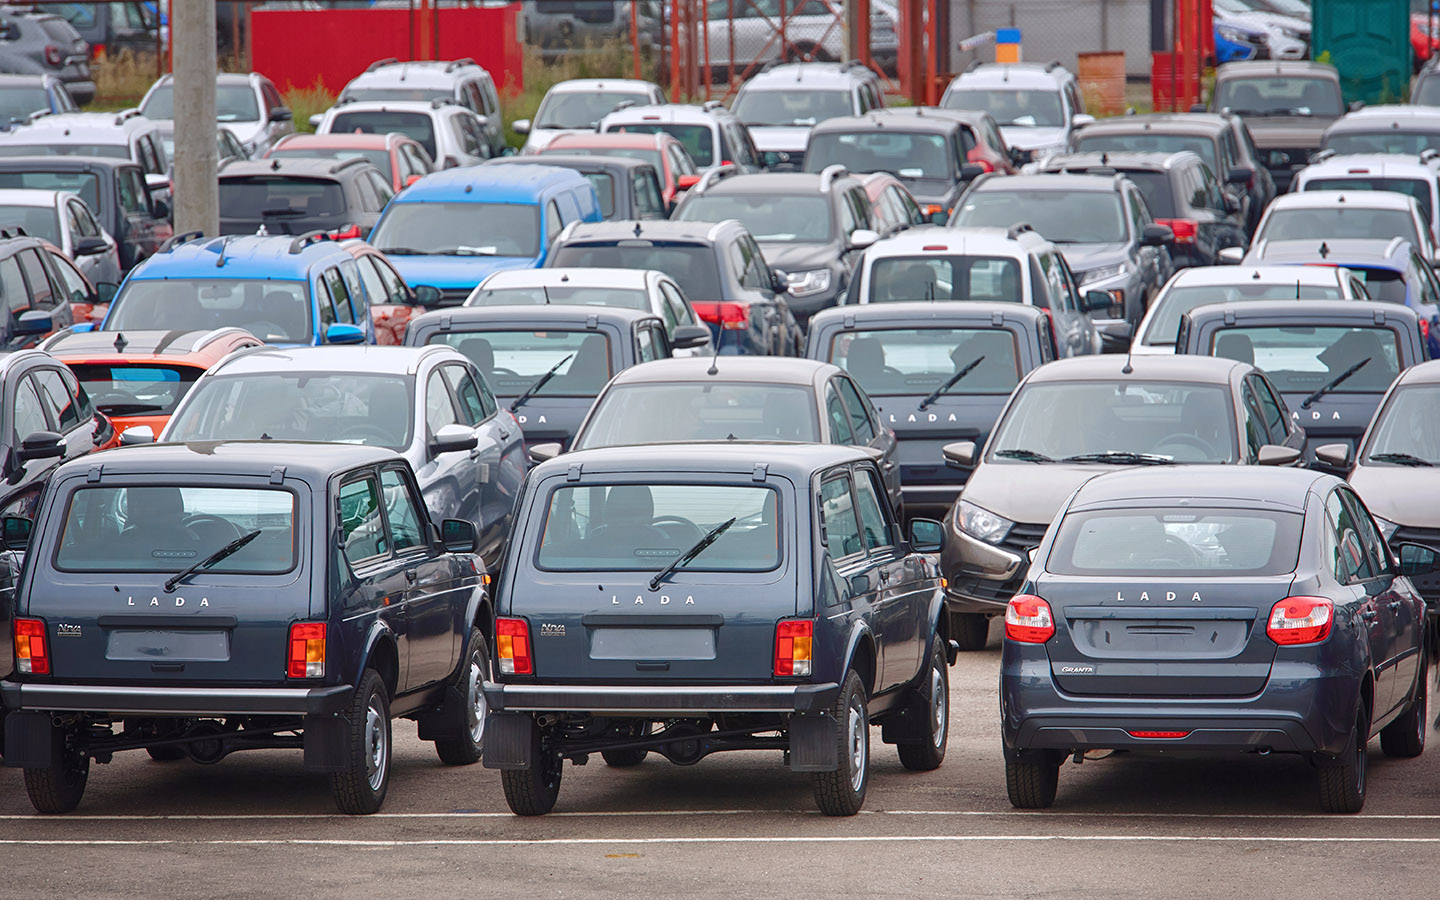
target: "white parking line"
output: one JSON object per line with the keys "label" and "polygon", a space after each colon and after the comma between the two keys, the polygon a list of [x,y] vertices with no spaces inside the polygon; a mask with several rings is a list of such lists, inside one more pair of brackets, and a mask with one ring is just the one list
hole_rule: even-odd
{"label": "white parking line", "polygon": [[[1258,820],[1308,820],[1336,822],[1370,820],[1399,821],[1421,821],[1440,820],[1440,814],[1367,814],[1338,817],[1332,814],[1238,813],[1195,814],[1154,812],[1036,811],[1010,810],[989,811],[963,810],[863,810],[858,814],[909,817],[1013,817],[1036,818],[1081,817],[1089,819]],[[57,824],[69,821],[171,821],[332,819],[356,822],[356,817],[338,813],[267,813],[262,814],[69,814],[59,817],[42,816],[37,814],[0,814],[0,821],[43,822]],[[820,817],[818,810],[782,809],[578,811],[551,812],[545,818],[584,818],[691,817],[761,815],[797,815]],[[361,821],[371,819],[512,819],[517,817],[509,812],[454,811],[450,812],[378,813],[365,816]]]}
{"label": "white parking line", "polygon": [[1170,843],[1367,844],[1440,844],[1440,837],[1315,837],[1291,836],[1175,835],[1018,835],[922,835],[912,836],[878,835],[864,836],[682,837],[616,838],[374,840],[354,839],[222,839],[200,840],[166,839],[132,840],[100,839],[65,839],[59,840],[25,839],[0,840],[0,846],[225,846],[305,846],[379,848],[441,846],[477,847],[482,846],[610,846],[663,845],[907,843],[914,842],[954,843],[1035,842]]}

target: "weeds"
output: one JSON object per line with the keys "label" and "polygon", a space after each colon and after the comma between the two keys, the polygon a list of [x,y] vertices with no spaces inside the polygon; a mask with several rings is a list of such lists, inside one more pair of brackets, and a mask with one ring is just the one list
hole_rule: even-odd
{"label": "weeds", "polygon": [[282,93],[282,99],[287,107],[292,110],[295,129],[299,132],[314,132],[309,120],[312,115],[323,113],[335,103],[336,95],[325,88],[318,78],[312,86],[305,88],[294,87]]}

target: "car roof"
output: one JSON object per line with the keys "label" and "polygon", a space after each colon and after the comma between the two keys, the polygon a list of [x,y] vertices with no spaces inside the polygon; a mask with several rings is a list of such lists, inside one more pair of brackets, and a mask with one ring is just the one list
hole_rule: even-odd
{"label": "car roof", "polygon": [[[1213,286],[1251,284],[1298,283],[1305,286],[1335,286],[1338,281],[1336,266],[1326,266],[1261,265],[1218,266],[1200,266],[1181,269],[1173,276],[1169,284],[1176,287]],[[1313,240],[1304,242],[1313,249],[1315,245]]]}
{"label": "car roof", "polygon": [[856,59],[842,63],[814,61],[770,64],[743,84],[740,90],[776,90],[802,83],[807,90],[845,90],[850,88],[856,80],[878,78],[873,72]]}
{"label": "car roof", "polygon": [[1217,79],[1223,79],[1233,77],[1253,77],[1269,75],[1290,76],[1326,76],[1338,82],[1338,73],[1334,66],[1324,63],[1295,60],[1268,60],[1266,61],[1235,61],[1222,64],[1217,70]]}
{"label": "car roof", "polygon": [[1390,104],[1386,105],[1367,106],[1349,113],[1338,119],[1330,126],[1331,130],[1343,130],[1348,126],[1357,124],[1366,128],[1372,128],[1378,123],[1392,122],[1397,126],[1397,130],[1405,130],[1407,126],[1430,128],[1440,126],[1440,108],[1425,106]]}
{"label": "car roof", "polygon": [[51,476],[54,484],[68,475],[87,474],[100,467],[104,475],[125,475],[157,473],[256,476],[273,477],[276,469],[283,469],[284,478],[296,478],[320,486],[337,472],[367,464],[403,459],[397,452],[384,448],[357,444],[257,440],[253,441],[209,441],[189,443],[161,443],[112,449],[102,458],[81,457],[60,466]]}
{"label": "car roof", "polygon": [[454,167],[425,175],[391,201],[397,203],[445,200],[469,202],[534,204],[538,194],[548,190],[583,187],[589,188],[590,182],[582,175],[568,168],[538,164],[498,167],[474,166]]}
{"label": "car roof", "polygon": [[630,383],[661,383],[696,382],[705,384],[739,382],[810,386],[819,379],[842,370],[832,364],[811,359],[756,356],[729,356],[718,358],[696,357],[663,359],[634,366],[617,374],[611,381],[612,386]]}
{"label": "car roof", "polygon": [[1440,384],[1440,360],[1433,360],[1417,364],[1402,371],[1395,384]]}
{"label": "car roof", "polygon": [[346,169],[372,168],[373,164],[363,157],[353,157],[342,160],[326,158],[305,157],[283,158],[276,157],[267,159],[233,160],[225,164],[219,173],[220,179],[261,175],[289,175],[302,176],[308,179],[327,178],[339,179]]}
{"label": "car roof", "polygon": [[1271,210],[1295,208],[1308,209],[1331,209],[1339,204],[1368,209],[1391,209],[1410,210],[1417,202],[1412,196],[1393,191],[1367,190],[1308,190],[1283,194],[1272,200],[1267,212]]}
{"label": "car roof", "polygon": [[1204,162],[1194,151],[1089,151],[1058,155],[1041,163],[1044,167],[1087,168],[1099,168],[1110,167],[1122,172],[1126,169],[1166,170],[1182,164],[1198,165]]}
{"label": "car roof", "polygon": [[242,279],[307,278],[311,267],[318,264],[353,259],[352,255],[336,241],[312,235],[288,236],[239,235],[194,240],[179,244],[164,252],[157,252],[132,270],[126,280],[160,279],[172,277]]}
{"label": "car roof", "polygon": [[1122,356],[1118,354],[1105,354],[1096,356],[1074,357],[1045,364],[1033,371],[1027,379],[1027,384],[1081,380],[1128,381],[1173,381],[1226,384],[1237,366],[1248,370],[1254,368],[1233,360],[1198,355],[1152,356]]}
{"label": "car roof", "polygon": [[751,194],[821,194],[822,176],[818,173],[786,172],[762,172],[750,174],[741,173],[714,179],[704,185],[703,195]]}
{"label": "car roof", "polygon": [[421,87],[448,88],[454,85],[460,76],[466,74],[464,70],[482,68],[473,60],[426,60],[422,61],[394,61],[384,64],[374,64],[368,69],[352,78],[346,87],[364,87],[374,85],[413,85]]}
{"label": "car roof", "polygon": [[180,360],[193,356],[213,361],[213,347],[216,341],[226,337],[253,336],[239,327],[225,327],[211,330],[177,331],[157,330],[127,330],[122,333],[97,331],[79,332],[62,331],[43,343],[44,349],[56,357],[69,362],[92,359],[141,361],[158,357]]}
{"label": "car roof", "polygon": [[1285,261],[1312,263],[1330,266],[1406,267],[1411,246],[1403,237],[1388,238],[1361,238],[1262,240],[1251,249],[1266,263]]}
{"label": "car roof", "polygon": [[951,85],[957,87],[974,83],[1004,87],[1012,86],[1016,89],[1038,86],[1053,86],[1071,74],[1057,63],[997,63],[982,63],[957,76]]}
{"label": "car roof", "polygon": [[817,124],[811,129],[812,139],[815,134],[831,132],[867,132],[886,129],[906,133],[930,133],[947,134],[963,127],[963,123],[954,117],[941,115],[928,116],[902,113],[898,115],[892,115],[890,110],[873,110],[862,115],[831,118]]}
{"label": "car roof", "polygon": [[158,128],[156,121],[126,111],[119,113],[84,112],[70,112],[33,117],[14,126],[9,132],[10,136],[27,135],[33,132],[43,132],[46,141],[75,142],[92,140],[97,133],[115,138],[114,143],[128,143],[132,131]]}
{"label": "car roof", "polygon": [[413,331],[436,322],[440,333],[451,331],[463,332],[483,325],[540,324],[551,328],[564,326],[587,329],[597,327],[601,323],[624,330],[637,321],[656,319],[651,311],[612,306],[541,304],[453,307],[430,311],[411,319],[408,328]]}
{"label": "car roof", "polygon": [[1005,318],[1016,318],[1032,324],[1047,320],[1050,314],[1048,310],[1027,304],[977,301],[955,302],[927,302],[914,301],[858,304],[832,308],[814,314],[809,321],[808,332],[813,333],[819,329],[838,325],[846,329],[894,326],[909,327],[932,325],[936,327],[1000,325]]}
{"label": "car roof", "polygon": [[617,474],[702,473],[706,475],[743,476],[747,481],[755,478],[757,468],[763,468],[767,474],[789,478],[801,491],[808,491],[808,478],[817,471],[851,462],[868,461],[871,457],[861,449],[844,445],[811,443],[718,442],[686,444],[629,445],[573,451],[540,464],[531,470],[531,477],[537,480],[552,475],[567,474],[578,469],[582,477],[589,474]]}
{"label": "car roof", "polygon": [[1325,301],[1288,299],[1284,300],[1256,300],[1227,303],[1207,303],[1191,309],[1188,314],[1193,322],[1226,318],[1300,320],[1307,325],[1322,326],[1337,322],[1383,324],[1388,316],[1413,329],[1418,327],[1418,317],[1414,310],[1399,303],[1365,300]]}
{"label": "car roof", "polygon": [[361,112],[413,112],[428,115],[446,110],[457,109],[453,104],[437,104],[433,101],[387,100],[361,100],[357,101],[348,101],[331,107],[327,112],[337,115]]}
{"label": "car roof", "polygon": [[744,226],[738,220],[728,219],[721,222],[692,222],[668,220],[637,220],[598,222],[572,222],[560,236],[567,242],[627,240],[688,240],[704,243],[713,243],[724,231],[743,230]]}
{"label": "car roof", "polygon": [[285,149],[335,149],[339,148],[352,149],[388,149],[391,144],[402,140],[414,141],[407,136],[398,132],[379,133],[328,132],[326,133],[294,133],[283,137],[277,144]]}
{"label": "car roof", "polygon": [[1024,190],[1087,191],[1113,194],[1117,189],[1117,176],[1089,174],[1056,173],[1012,175],[996,178],[986,178],[974,186],[974,192],[1009,189]]}
{"label": "car roof", "polygon": [[[265,78],[259,72],[217,72],[215,77],[217,85],[230,85],[237,84],[250,85],[256,79]],[[174,77],[173,73],[165,73],[156,81],[152,87],[173,82]]]}
{"label": "car roof", "polygon": [[33,156],[12,156],[0,157],[0,169],[31,171],[79,171],[101,167],[106,168],[133,167],[138,164],[129,157],[124,158],[68,155],[35,155]]}
{"label": "car roof", "polygon": [[639,94],[646,94],[658,88],[653,82],[641,80],[615,78],[617,79],[571,79],[555,83],[548,89],[547,93],[578,92],[633,92]]}
{"label": "car roof", "polygon": [[542,158],[537,155],[495,157],[484,162],[488,166],[539,165],[570,169],[578,171],[593,170],[607,170],[616,173],[642,167],[652,169],[656,168],[651,162],[630,157],[594,155],[569,155],[557,153],[545,153]]}
{"label": "car roof", "polygon": [[1219,465],[1186,465],[1183,479],[1167,467],[1137,468],[1110,472],[1090,478],[1079,488],[1070,506],[1070,510],[1103,506],[1120,502],[1150,499],[1249,501],[1256,508],[1282,508],[1294,512],[1303,512],[1309,490],[1319,482],[1340,482],[1332,476],[1304,468]]}
{"label": "car roof", "polygon": [[561,267],[557,268],[504,269],[493,273],[481,282],[480,287],[498,289],[522,287],[608,287],[620,289],[645,290],[649,279],[656,276],[669,278],[664,273],[657,270],[614,268]]}
{"label": "car roof", "polygon": [[617,148],[657,149],[662,145],[670,141],[679,142],[672,136],[665,133],[611,132],[570,132],[557,135],[547,147],[562,149],[569,147],[602,149]]}
{"label": "car roof", "polygon": [[622,123],[631,123],[647,121],[657,121],[671,123],[713,124],[715,116],[733,115],[725,107],[716,105],[708,106],[674,103],[637,106],[631,106],[609,112],[603,118],[601,124],[608,122]]}
{"label": "car roof", "polygon": [[47,189],[12,188],[14,189],[0,189],[0,206],[45,207],[53,207],[57,204],[59,195],[75,196],[72,192]]}
{"label": "car roof", "polygon": [[210,374],[227,376],[269,373],[277,371],[291,372],[304,371],[338,373],[367,373],[393,375],[415,374],[425,356],[444,357],[462,361],[466,358],[447,345],[407,346],[382,346],[361,344],[287,348],[265,347],[234,355],[212,369]]}
{"label": "car roof", "polygon": [[889,255],[922,255],[933,252],[941,252],[953,254],[992,253],[1022,254],[1047,247],[1050,243],[1032,229],[1017,225],[1008,229],[997,227],[955,227],[910,229],[872,244],[865,252],[866,259]]}
{"label": "car roof", "polygon": [[0,87],[9,86],[21,86],[26,87],[45,86],[59,81],[50,74],[43,74],[0,73]]}
{"label": "car roof", "polygon": [[1436,177],[1435,170],[1440,164],[1440,157],[1432,151],[1427,151],[1423,154],[1412,156],[1376,153],[1332,155],[1318,159],[1300,171],[1307,176],[1326,176],[1364,174],[1380,176],[1395,176],[1412,175],[1423,179]]}
{"label": "car roof", "polygon": [[1154,113],[1148,114],[1114,117],[1095,121],[1079,129],[1079,136],[1094,133],[1128,133],[1152,131],[1178,133],[1212,134],[1230,128],[1232,124],[1227,117],[1212,113]]}

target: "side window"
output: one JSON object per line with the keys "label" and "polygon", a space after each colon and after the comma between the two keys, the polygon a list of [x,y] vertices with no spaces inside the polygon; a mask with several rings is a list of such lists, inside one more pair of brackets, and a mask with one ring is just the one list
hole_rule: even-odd
{"label": "side window", "polygon": [[468,424],[477,424],[485,419],[487,415],[478,389],[464,366],[457,364],[448,364],[441,367],[441,372],[460,403],[461,410],[464,414]]}
{"label": "side window", "polygon": [[54,306],[57,301],[37,249],[26,249],[17,254],[23,270],[35,308],[48,309]]}
{"label": "side window", "polygon": [[388,544],[381,515],[377,488],[374,477],[368,476],[342,484],[338,493],[337,502],[339,509],[341,540],[344,555],[351,565],[388,553]]}
{"label": "side window", "polygon": [[826,385],[825,398],[826,413],[829,421],[831,436],[831,442],[835,444],[849,445],[854,443],[854,435],[848,414],[833,384]]}
{"label": "side window", "polygon": [[270,110],[280,107],[284,105],[275,87],[271,84],[267,82],[261,84],[262,97],[266,107],[265,111],[267,115]]}
{"label": "side window", "polygon": [[402,552],[408,549],[425,547],[427,543],[425,532],[426,519],[412,489],[397,469],[384,469],[381,473],[381,485],[384,495],[385,510],[393,545],[396,551]]}
{"label": "side window", "polygon": [[[1221,135],[1221,143],[1223,150],[1222,158],[1226,167],[1233,167],[1237,165],[1239,160],[1239,150],[1233,134],[1228,129]],[[1219,174],[1228,175],[1228,172]]]}
{"label": "side window", "polygon": [[88,237],[96,237],[101,236],[101,229],[90,210],[82,203],[72,201],[71,205],[74,213],[80,224],[81,234]]}
{"label": "side window", "polygon": [[370,303],[374,304],[378,303],[382,304],[390,302],[386,286],[380,274],[379,268],[371,257],[362,257],[357,261],[363,286]]}
{"label": "side window", "polygon": [[634,199],[635,211],[638,218],[657,217],[663,215],[663,205],[661,201],[653,170],[641,169],[632,172],[632,191]]}
{"label": "side window", "polygon": [[79,425],[81,421],[75,395],[68,389],[59,372],[42,368],[32,376],[41,389],[43,399],[62,433],[68,433]]}
{"label": "side window", "polygon": [[90,298],[91,290],[84,278],[69,260],[54,253],[47,253],[46,260],[53,268],[53,272],[65,295],[70,302],[85,302]]}
{"label": "side window", "polygon": [[636,326],[635,332],[637,353],[637,361],[642,362],[654,361],[660,357],[659,350],[655,342],[653,332],[649,326],[643,323]]}
{"label": "side window", "polygon": [[326,283],[326,279],[322,276],[317,285],[317,303],[322,334],[325,327],[336,322],[335,310],[329,287]]}
{"label": "side window", "polygon": [[375,211],[381,208],[381,202],[368,178],[364,177],[365,173],[354,180],[354,187],[359,197],[361,210]]}
{"label": "side window", "polygon": [[1341,488],[1339,492],[1351,515],[1370,561],[1372,571],[1377,575],[1390,573],[1393,569],[1390,553],[1375,523],[1357,495],[1347,489]]}
{"label": "side window", "polygon": [[10,497],[0,508],[0,516],[16,516],[33,520],[43,493],[44,483],[40,482]]}
{"label": "side window", "polygon": [[1277,396],[1266,380],[1258,376],[1251,376],[1254,382],[1255,393],[1269,433],[1273,442],[1282,443],[1289,435],[1290,429],[1284,409],[1283,402]]}
{"label": "side window", "polygon": [[661,282],[660,288],[665,301],[665,316],[667,323],[673,326],[695,323],[688,306],[677,288],[668,282]]}
{"label": "side window", "polygon": [[0,260],[0,290],[3,290],[5,303],[9,310],[16,313],[30,309],[30,296],[21,272],[19,263],[15,256]]}
{"label": "side window", "polygon": [[1370,557],[1366,550],[1350,508],[1345,503],[1341,490],[1334,490],[1326,501],[1326,515],[1328,523],[1333,531],[1334,545],[1334,573],[1336,578],[1344,584],[1373,577]]}
{"label": "side window", "polygon": [[353,324],[355,320],[351,308],[348,287],[338,268],[333,268],[326,270],[324,277],[334,302],[335,314],[339,322]]}
{"label": "side window", "polygon": [[862,226],[857,218],[853,197],[847,193],[842,199],[840,206],[841,230],[847,236]]}
{"label": "side window", "polygon": [[78,379],[70,369],[64,368],[59,373],[75,405],[79,421],[85,421],[93,418],[95,411],[89,396],[80,384]]}
{"label": "side window", "polygon": [[771,280],[769,270],[762,252],[752,236],[746,235],[741,241],[742,246],[747,252],[747,275],[752,285],[759,289],[767,291],[771,289]]}
{"label": "side window", "polygon": [[484,114],[486,110],[484,102],[478,89],[474,82],[467,82],[461,86],[460,90],[462,102],[469,108],[480,114]]}
{"label": "side window", "polygon": [[1129,213],[1132,224],[1135,240],[1139,239],[1145,227],[1150,224],[1148,215],[1142,199],[1136,190],[1127,191]]}
{"label": "side window", "polygon": [[72,240],[77,242],[81,237],[81,226],[75,203],[67,203],[65,208],[66,222],[67,228]]}
{"label": "side window", "polygon": [[839,559],[863,550],[848,474],[823,480],[820,491],[820,511],[821,525],[827,548],[832,558]]}
{"label": "side window", "polygon": [[26,377],[17,385],[15,399],[14,416],[14,445],[18,446],[24,438],[36,432],[51,430],[52,426],[47,418],[33,377]]}
{"label": "side window", "polygon": [[1261,446],[1268,442],[1267,431],[1263,415],[1255,398],[1252,388],[1247,384],[1242,391],[1242,406],[1247,454],[1247,461],[1254,462],[1257,458]]}
{"label": "side window", "polygon": [[373,258],[369,260],[385,285],[385,293],[381,295],[389,301],[378,299],[374,302],[408,303],[410,299],[410,294],[408,288],[395,270],[383,260]]}
{"label": "side window", "polygon": [[1030,274],[1032,301],[1035,306],[1042,309],[1052,309],[1060,304],[1052,300],[1050,284],[1050,271],[1053,265],[1048,255],[1041,255],[1037,257],[1032,256],[1030,260]]}
{"label": "side window", "polygon": [[875,428],[869,417],[868,406],[864,402],[852,381],[848,377],[838,376],[833,380],[848,411],[857,443],[867,444],[876,437]]}
{"label": "side window", "polygon": [[117,184],[121,207],[127,215],[148,215],[150,211],[146,196],[146,188],[139,170],[132,168],[127,168],[117,172]]}
{"label": "side window", "polygon": [[890,533],[871,473],[865,469],[856,469],[855,474],[856,502],[858,506],[863,532],[863,541],[866,551],[892,546]]}
{"label": "side window", "polygon": [[564,226],[557,204],[552,200],[546,204],[545,225],[546,232],[545,239],[551,242],[562,231]]}
{"label": "side window", "polygon": [[429,376],[426,387],[426,420],[429,433],[433,435],[446,425],[460,424],[460,420],[450,394],[440,373],[436,371]]}
{"label": "side window", "polygon": [[495,413],[497,409],[497,401],[487,381],[478,371],[468,373],[477,387],[480,394],[484,414],[487,418]]}

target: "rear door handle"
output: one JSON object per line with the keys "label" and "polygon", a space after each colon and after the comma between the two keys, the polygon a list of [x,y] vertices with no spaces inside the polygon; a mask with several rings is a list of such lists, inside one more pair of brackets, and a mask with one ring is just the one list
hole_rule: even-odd
{"label": "rear door handle", "polygon": [[[405,574],[406,580],[412,584],[416,582],[418,576],[416,569],[406,569]],[[1371,613],[1372,617],[1375,614]]]}

